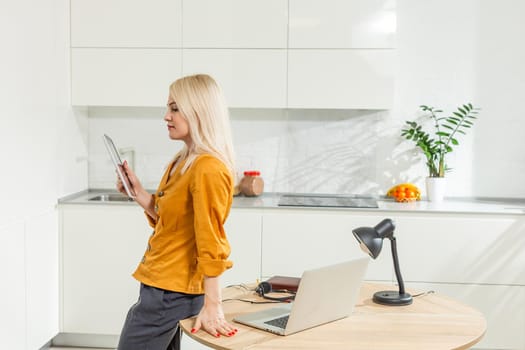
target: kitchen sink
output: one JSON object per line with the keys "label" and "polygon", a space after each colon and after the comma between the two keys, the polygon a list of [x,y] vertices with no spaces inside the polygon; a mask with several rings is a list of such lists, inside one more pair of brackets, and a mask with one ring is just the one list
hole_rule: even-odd
{"label": "kitchen sink", "polygon": [[90,201],[111,202],[128,202],[133,201],[133,199],[119,193],[113,193],[109,194],[103,194],[97,195],[88,199]]}

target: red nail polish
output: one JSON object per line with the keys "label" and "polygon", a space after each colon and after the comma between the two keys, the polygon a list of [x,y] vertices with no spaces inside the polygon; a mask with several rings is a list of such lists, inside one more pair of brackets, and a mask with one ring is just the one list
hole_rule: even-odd
{"label": "red nail polish", "polygon": [[194,329],[193,327],[191,330],[191,333],[195,333],[196,331],[195,327]]}
{"label": "red nail polish", "polygon": [[220,333],[218,333],[217,332],[216,337],[220,337]]}

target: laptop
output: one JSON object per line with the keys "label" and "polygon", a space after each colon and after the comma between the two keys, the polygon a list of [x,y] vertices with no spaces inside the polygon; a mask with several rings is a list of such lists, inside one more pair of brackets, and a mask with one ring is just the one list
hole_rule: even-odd
{"label": "laptop", "polygon": [[118,152],[116,147],[112,139],[108,135],[104,134],[103,137],[106,148],[115,167],[117,173],[122,183],[127,195],[131,198],[136,198],[132,190],[132,187],[126,173],[124,172],[123,167],[123,163]]}
{"label": "laptop", "polygon": [[287,335],[340,319],[347,317],[351,314],[359,295],[361,286],[370,258],[366,257],[328,266],[304,271],[293,303],[288,304],[256,312],[239,315],[232,319],[236,322],[280,335]]}

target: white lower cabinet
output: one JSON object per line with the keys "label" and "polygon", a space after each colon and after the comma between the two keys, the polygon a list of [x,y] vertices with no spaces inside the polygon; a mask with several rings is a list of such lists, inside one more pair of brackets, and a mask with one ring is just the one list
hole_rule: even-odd
{"label": "white lower cabinet", "polygon": [[59,292],[59,273],[57,269],[59,257],[58,223],[56,210],[54,208],[26,219],[25,227],[26,253],[26,266],[27,342],[27,350],[39,349],[57,334],[59,329],[59,315],[58,311],[59,303],[57,296]]}
{"label": "white lower cabinet", "polygon": [[[225,272],[221,277],[221,285],[225,287],[238,284],[251,282],[254,283],[260,278],[261,250],[261,234],[262,216],[261,212],[255,209],[237,209],[233,208],[225,226],[227,236],[231,246],[231,252],[230,259],[234,263],[233,267]],[[181,344],[181,349],[188,350],[212,349],[183,334]]]}
{"label": "white lower cabinet", "polygon": [[[104,335],[119,335],[129,307],[138,299],[139,283],[131,276],[144,252],[148,238],[153,229],[148,225],[142,209],[137,206],[123,205],[64,205],[60,208],[61,218],[61,264],[62,268],[61,289],[61,333]],[[221,279],[222,286],[256,281],[260,275],[261,213],[255,210],[232,209],[225,229],[232,248],[230,259],[234,262],[234,267],[224,273]],[[185,349],[199,349],[198,345],[188,337],[184,337]],[[112,342],[104,345],[110,347],[117,345]]]}
{"label": "white lower cabinet", "polygon": [[[374,214],[350,215],[345,211],[313,210],[289,210],[277,209],[265,211],[263,218],[262,265],[262,277],[270,277],[274,275],[300,276],[305,269],[315,268],[365,256],[352,233],[352,229],[357,227],[374,225],[380,221],[381,217]],[[368,280],[390,281],[392,277],[391,270],[391,257],[387,254],[381,254],[376,261],[371,261],[366,276]]]}
{"label": "white lower cabinet", "polygon": [[395,218],[397,226],[396,233],[402,268],[407,280],[441,283],[482,284],[499,285],[518,285],[525,286],[525,254],[519,253],[518,247],[525,247],[525,217],[516,216],[469,214],[437,214],[400,215]]}
{"label": "white lower cabinet", "polygon": [[129,307],[137,300],[140,285],[131,275],[142,257],[149,236],[152,232],[141,209],[137,206],[92,206],[69,206],[61,208],[62,274],[62,293],[61,332],[68,333],[109,334],[119,334]]}
{"label": "white lower cabinet", "polygon": [[[276,275],[300,276],[304,270],[364,256],[351,231],[357,227],[374,226],[385,218],[391,218],[396,224],[395,233],[401,271],[407,288],[422,291],[432,290],[449,296],[478,309],[486,316],[488,326],[487,333],[475,349],[525,349],[525,318],[522,311],[525,307],[525,256],[520,252],[525,245],[525,217],[521,215],[499,215],[366,211],[266,208],[233,208],[226,226],[227,233],[232,247],[231,259],[235,266],[221,277],[222,286],[250,282]],[[61,286],[61,332],[118,335],[128,308],[138,297],[138,283],[130,276],[143,253],[147,239],[152,230],[146,223],[142,210],[135,206],[68,205],[61,208],[62,227],[61,232],[62,281]],[[369,264],[366,280],[395,283],[390,242],[385,240],[381,255]],[[197,350],[206,348],[187,337],[183,337],[184,348]],[[16,283],[17,274],[10,274],[11,282]]]}
{"label": "white lower cabinet", "polygon": [[3,271],[0,293],[0,349],[20,349],[29,350],[40,349],[52,338],[56,335],[59,329],[58,314],[58,249],[57,214],[54,208],[48,208],[41,211],[28,210],[24,213],[28,216],[11,219],[3,219],[0,223],[0,245],[3,249],[0,255],[0,264],[5,267]]}
{"label": "white lower cabinet", "polygon": [[25,278],[25,267],[24,228],[24,224],[23,220],[14,220],[8,223],[2,222],[0,229],[0,246],[4,248],[0,257],[0,262],[1,266],[8,267],[4,271],[2,279],[2,287],[0,291],[0,309],[2,310],[0,318],[0,349],[26,349],[26,306],[25,295],[26,291]]}
{"label": "white lower cabinet", "polygon": [[233,267],[225,272],[221,277],[221,283],[223,287],[243,283],[255,282],[260,278],[261,264],[261,238],[262,212],[256,209],[236,209],[232,209],[225,226],[226,233],[231,246],[231,253],[229,258],[233,263]]}
{"label": "white lower cabinet", "polygon": [[[448,295],[480,310],[487,319],[488,330],[476,349],[525,349],[525,317],[522,312],[525,308],[525,256],[521,251],[525,244],[525,217],[521,215],[498,215],[425,213],[367,212],[357,211],[276,209],[266,210],[263,216],[262,253],[262,276],[267,277],[277,274],[281,275],[300,276],[303,270],[333,263],[363,255],[352,233],[352,229],[362,226],[374,226],[386,217],[391,218],[396,224],[395,234],[400,267],[406,287],[422,291],[433,290]],[[395,282],[390,242],[385,240],[379,258],[370,261],[366,280]]]}

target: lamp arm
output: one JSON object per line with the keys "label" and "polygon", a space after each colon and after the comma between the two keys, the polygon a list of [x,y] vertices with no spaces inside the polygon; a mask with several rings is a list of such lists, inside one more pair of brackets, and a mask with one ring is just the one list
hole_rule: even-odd
{"label": "lamp arm", "polygon": [[391,238],[390,236],[391,245],[391,249],[393,260],[395,272],[397,280],[399,287],[399,294],[405,294],[405,289],[403,280],[401,274],[400,270],[398,257],[397,250],[396,240],[394,236],[392,236]]}

